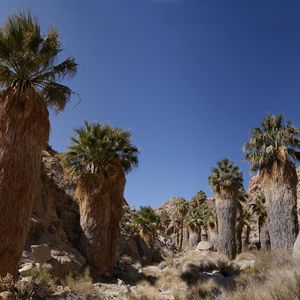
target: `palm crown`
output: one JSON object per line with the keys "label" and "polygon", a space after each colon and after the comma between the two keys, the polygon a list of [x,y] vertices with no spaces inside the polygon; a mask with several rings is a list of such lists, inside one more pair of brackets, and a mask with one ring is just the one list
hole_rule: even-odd
{"label": "palm crown", "polygon": [[243,187],[243,182],[242,173],[240,170],[234,163],[227,159],[223,159],[223,160],[217,162],[217,167],[211,169],[211,177],[210,175],[208,179],[210,185],[215,193],[220,193],[225,190],[238,191]]}
{"label": "palm crown", "polygon": [[2,91],[10,87],[15,87],[15,94],[20,95],[28,85],[35,89],[48,106],[53,108],[58,112],[63,110],[72,93],[70,88],[60,83],[64,78],[69,78],[75,75],[77,70],[77,65],[74,58],[70,57],[60,63],[56,64],[58,55],[62,50],[58,37],[58,33],[55,29],[51,29],[46,36],[42,35],[41,31],[36,19],[32,17],[30,13],[27,14],[19,13],[8,18],[0,30],[0,87],[2,87]]}
{"label": "palm crown", "polygon": [[133,217],[134,221],[140,226],[145,229],[146,228],[153,231],[154,230],[156,229],[160,221],[160,218],[150,206],[141,206],[139,211],[134,214]]}
{"label": "palm crown", "polygon": [[201,190],[197,192],[195,196],[192,197],[191,202],[191,206],[198,206],[202,203],[207,199],[206,193],[202,190]]}
{"label": "palm crown", "polygon": [[187,226],[193,226],[196,228],[202,225],[207,225],[210,223],[216,223],[216,212],[214,208],[208,206],[207,203],[204,203],[199,206],[195,208],[191,208],[187,213],[185,222]]}
{"label": "palm crown", "polygon": [[276,162],[284,161],[288,159],[295,160],[300,160],[300,153],[296,149],[300,147],[300,140],[298,136],[300,132],[300,128],[295,128],[289,120],[286,124],[284,124],[282,114],[274,115],[267,114],[262,123],[260,128],[252,128],[250,140],[244,145],[245,157],[246,160],[250,161],[251,165],[251,171],[255,172],[258,170],[268,169]]}
{"label": "palm crown", "polygon": [[69,146],[69,151],[63,154],[66,167],[70,170],[70,172],[77,175],[88,174],[96,174],[100,172],[107,171],[110,166],[114,164],[117,159],[120,162],[123,168],[124,172],[129,172],[132,168],[138,164],[138,149],[131,144],[131,133],[120,128],[113,128],[106,124],[102,125],[98,123],[91,123],[85,122],[85,124],[82,128],[75,130],[77,136],[71,138],[73,145]]}

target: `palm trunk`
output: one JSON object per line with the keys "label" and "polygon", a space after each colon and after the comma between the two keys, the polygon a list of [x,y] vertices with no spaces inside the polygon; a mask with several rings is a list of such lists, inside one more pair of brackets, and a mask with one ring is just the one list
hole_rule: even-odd
{"label": "palm trunk", "polygon": [[238,201],[237,205],[236,222],[235,229],[236,227],[236,250],[237,254],[241,253],[242,249],[242,239],[243,221],[243,210],[242,206]]}
{"label": "palm trunk", "polygon": [[210,223],[208,227],[208,241],[216,247],[218,242],[218,236],[217,227],[214,223]]}
{"label": "palm trunk", "polygon": [[298,233],[298,227],[296,207],[297,197],[297,176],[295,167],[293,163],[288,161],[280,164],[275,162],[270,173],[265,172],[263,175],[263,186],[266,199],[266,206],[269,223],[269,231],[271,243],[271,248],[274,249],[292,250]]}
{"label": "palm trunk", "polygon": [[189,238],[189,247],[192,247],[190,248],[197,246],[201,238],[200,239],[201,235],[201,230],[198,230],[200,229],[194,227],[190,227],[189,233],[190,231]]}
{"label": "palm trunk", "polygon": [[0,209],[1,213],[0,222],[0,276],[4,276],[8,273],[16,276],[19,262],[23,249],[29,227],[30,217],[34,200],[37,196],[41,167],[41,158],[42,150],[45,146],[48,140],[50,124],[49,124],[47,108],[35,91],[30,87],[26,87],[23,95],[18,97],[14,95],[14,88],[10,88],[1,96],[0,107]]}
{"label": "palm trunk", "polygon": [[270,237],[268,228],[267,217],[265,216],[260,216],[258,220],[259,235],[259,239],[260,249],[262,250],[269,251],[271,248]]}
{"label": "palm trunk", "polygon": [[119,226],[123,213],[123,206],[124,200],[123,196],[125,184],[125,177],[122,169],[119,167],[108,175],[101,174],[97,175],[93,174],[82,176],[79,181],[76,190],[76,196],[79,200],[80,214],[80,223],[82,231],[82,247],[88,262],[93,269],[95,275],[104,276],[111,276],[116,261],[117,241]]}
{"label": "palm trunk", "polygon": [[207,229],[206,229],[204,225],[202,225],[201,228],[201,236],[200,240],[203,241],[207,241],[208,239]]}
{"label": "palm trunk", "polygon": [[221,195],[217,195],[216,200],[216,208],[218,223],[218,238],[217,249],[219,253],[224,255],[230,259],[234,259],[236,255],[236,244],[235,233],[236,211],[237,201],[235,197],[232,193],[229,192],[225,193],[225,192]]}
{"label": "palm trunk", "polygon": [[249,246],[249,240],[251,228],[247,223],[244,223],[242,233],[242,251],[247,251]]}
{"label": "palm trunk", "polygon": [[182,250],[183,242],[183,219],[180,226],[180,239],[179,250],[181,251]]}

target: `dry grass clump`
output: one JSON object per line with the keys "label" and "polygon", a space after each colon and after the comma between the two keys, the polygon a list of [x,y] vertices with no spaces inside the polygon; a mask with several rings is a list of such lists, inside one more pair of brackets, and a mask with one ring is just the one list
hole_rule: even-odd
{"label": "dry grass clump", "polygon": [[90,272],[88,268],[86,268],[83,273],[84,274],[77,275],[79,274],[72,274],[70,273],[66,276],[65,281],[65,285],[69,287],[71,291],[82,295],[86,295],[94,291],[94,288],[90,274]]}
{"label": "dry grass clump", "polygon": [[234,291],[226,293],[220,298],[226,300],[285,300],[292,300],[300,299],[300,269],[294,261],[289,253],[281,251],[276,251],[272,252],[256,252],[256,262],[253,268],[240,275],[236,280],[236,287]]}
{"label": "dry grass clump", "polygon": [[149,284],[150,283],[145,282],[141,282],[137,287],[136,290],[136,294],[131,293],[127,295],[127,299],[130,300],[149,300],[160,299],[159,296],[159,291],[154,287]]}
{"label": "dry grass clump", "polygon": [[256,280],[250,279],[248,282],[246,287],[237,288],[233,293],[227,293],[220,299],[233,300],[294,300],[300,299],[300,274],[299,270],[278,270],[270,274],[266,280],[262,283],[260,283]]}

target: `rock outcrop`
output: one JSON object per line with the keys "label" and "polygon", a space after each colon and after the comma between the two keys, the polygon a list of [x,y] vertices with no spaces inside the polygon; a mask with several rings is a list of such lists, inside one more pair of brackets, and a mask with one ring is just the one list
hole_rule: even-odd
{"label": "rock outcrop", "polygon": [[30,225],[30,229],[23,254],[21,268],[26,263],[41,263],[46,262],[51,265],[51,270],[57,275],[62,275],[72,271],[77,271],[84,267],[86,263],[86,259],[81,255],[79,247],[80,230],[78,205],[74,199],[74,191],[76,184],[74,179],[66,175],[61,164],[61,160],[58,153],[49,147],[43,152],[40,185],[40,193],[35,202],[32,213]]}

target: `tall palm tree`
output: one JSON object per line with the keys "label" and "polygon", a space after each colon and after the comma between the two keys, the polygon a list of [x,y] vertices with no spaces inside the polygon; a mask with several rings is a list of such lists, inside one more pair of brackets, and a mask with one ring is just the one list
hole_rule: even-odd
{"label": "tall palm tree", "polygon": [[126,179],[125,174],[138,164],[138,149],[131,144],[131,136],[130,132],[117,128],[113,128],[108,125],[101,125],[98,123],[90,123],[86,122],[82,128],[75,130],[75,137],[71,137],[72,143],[68,152],[64,154],[65,165],[71,173],[78,176],[78,181],[75,193],[76,198],[79,200],[80,216],[80,223],[82,230],[82,246],[88,261],[94,270],[94,275],[105,276],[111,276],[113,268],[115,264],[117,245],[117,239],[120,221],[123,215],[124,191]]}
{"label": "tall palm tree", "polygon": [[77,67],[75,60],[71,57],[57,64],[59,54],[62,50],[57,31],[52,28],[47,34],[43,35],[37,20],[29,14],[18,13],[9,17],[0,29],[0,168],[1,172],[0,181],[0,208],[1,212],[0,225],[0,275],[4,277],[7,273],[16,274],[18,268],[18,264],[24,245],[28,229],[33,202],[37,194],[41,163],[41,154],[43,149],[48,141],[50,125],[47,106],[59,112],[63,110],[72,93],[71,89],[61,83],[63,79],[69,78],[75,75]]}
{"label": "tall palm tree", "polygon": [[243,186],[239,191],[239,198],[237,202],[236,221],[236,248],[237,254],[241,253],[242,249],[242,234],[244,222],[243,218],[244,214],[243,207],[241,203],[245,202],[247,198],[247,194]]}
{"label": "tall palm tree", "polygon": [[236,253],[235,227],[237,206],[239,199],[239,191],[242,187],[243,180],[241,171],[239,169],[235,164],[227,159],[217,162],[217,167],[211,169],[211,175],[209,178],[209,183],[215,193],[216,201],[216,207],[218,222],[218,244],[217,246],[218,252],[223,254],[230,259],[235,259]]}
{"label": "tall palm tree", "polygon": [[146,206],[146,207],[141,206],[139,211],[134,214],[133,218],[135,222],[140,228],[140,234],[141,236],[148,246],[150,250],[148,254],[147,252],[145,256],[147,263],[151,262],[152,258],[153,258],[155,242],[157,237],[157,231],[159,227],[160,219],[160,218],[150,206]]}
{"label": "tall palm tree", "polygon": [[204,203],[204,202],[207,198],[206,193],[202,190],[201,190],[197,192],[195,196],[191,199],[191,203],[190,203],[192,207],[197,207]]}
{"label": "tall palm tree", "polygon": [[197,245],[201,239],[201,227],[203,224],[203,216],[202,216],[200,207],[190,207],[190,208],[187,213],[185,220],[185,225],[188,227],[189,231],[189,243],[190,247],[193,247]]}
{"label": "tall palm tree", "polygon": [[173,220],[178,223],[179,223],[180,229],[180,235],[179,248],[180,252],[182,250],[183,242],[184,221],[189,208],[189,204],[188,203],[185,199],[180,197],[181,198],[177,198],[176,207],[176,209],[173,216]]}
{"label": "tall palm tree", "polygon": [[298,232],[298,228],[296,208],[296,198],[297,176],[294,161],[299,160],[300,154],[297,150],[300,146],[300,140],[298,136],[300,132],[300,128],[294,127],[290,121],[284,124],[283,115],[273,115],[267,114],[264,119],[259,128],[253,128],[251,132],[251,137],[244,147],[245,153],[245,159],[251,163],[251,171],[255,172],[259,170],[262,181],[262,186],[266,199],[266,208],[269,221],[269,230],[271,241],[271,249],[285,249],[292,250]]}
{"label": "tall palm tree", "polygon": [[250,211],[244,210],[243,215],[243,219],[242,236],[242,250],[244,251],[248,250],[250,234],[251,230],[251,226],[249,224],[252,220],[253,215],[252,214]]}

